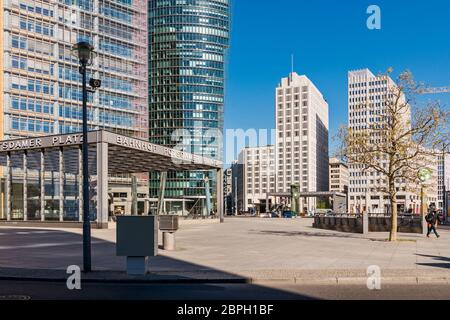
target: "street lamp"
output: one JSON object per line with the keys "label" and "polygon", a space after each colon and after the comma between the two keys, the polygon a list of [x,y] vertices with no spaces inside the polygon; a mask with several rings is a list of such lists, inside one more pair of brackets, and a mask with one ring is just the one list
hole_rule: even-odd
{"label": "street lamp", "polygon": [[421,214],[423,221],[423,227],[425,231],[425,228],[426,223],[425,220],[425,206],[424,201],[425,199],[424,184],[432,178],[432,173],[431,169],[427,168],[424,168],[419,171],[418,176],[418,177],[421,182],[421,190],[420,194],[421,200]]}
{"label": "street lamp", "polygon": [[80,66],[79,71],[82,76],[82,89],[83,131],[82,157],[83,173],[83,251],[83,268],[84,272],[91,272],[91,230],[89,208],[89,181],[88,158],[88,135],[87,112],[87,79],[86,81],[87,66],[92,64],[94,56],[94,49],[92,45],[87,42],[79,42],[72,47],[72,54],[79,60]]}

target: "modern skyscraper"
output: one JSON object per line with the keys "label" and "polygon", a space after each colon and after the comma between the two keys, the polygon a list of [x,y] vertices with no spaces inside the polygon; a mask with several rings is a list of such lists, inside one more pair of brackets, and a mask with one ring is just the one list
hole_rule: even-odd
{"label": "modern skyscraper", "polygon": [[[175,147],[200,155],[222,159],[221,139],[214,139],[223,132],[223,125],[226,55],[229,44],[230,9],[228,0],[189,0],[185,1],[169,0],[149,0],[149,74],[150,78],[149,95],[149,136],[151,142],[171,147]],[[205,172],[172,172],[168,174],[165,194],[168,211],[185,214],[194,206],[205,207]],[[159,193],[159,183],[156,174],[153,174],[150,186],[150,197],[157,198]],[[210,175],[212,191],[217,178]],[[221,182],[221,177],[217,180]]]}
{"label": "modern skyscraper", "polygon": [[[0,5],[0,139],[80,132],[82,124],[82,93],[78,59],[72,55],[71,49],[76,42],[87,41],[93,45],[96,55],[88,69],[88,77],[102,80],[102,88],[88,95],[88,124],[90,130],[105,129],[129,136],[147,139],[148,133],[147,0],[1,0]],[[59,180],[52,176],[45,176],[43,181],[36,172],[31,172],[28,189],[29,211],[33,213],[44,185],[46,202],[44,215],[59,211]],[[23,182],[19,172],[14,172],[12,183],[13,194],[12,205],[13,218],[22,218],[24,211],[22,197]],[[77,180],[72,177],[65,182],[71,185],[64,187],[65,215],[74,212],[80,197],[76,185]],[[130,179],[115,179],[130,187]],[[45,166],[50,165],[51,160],[45,160]]]}
{"label": "modern skyscraper", "polygon": [[[277,176],[277,192],[289,192],[292,184],[298,185],[301,192],[328,191],[329,183],[329,173],[328,164],[329,160],[328,147],[329,124],[328,119],[328,105],[320,92],[312,82],[305,76],[293,72],[287,78],[283,78],[276,90],[276,121],[277,135],[276,154]],[[316,205],[317,200],[312,198],[307,200],[308,203],[301,203],[301,208],[313,209]]]}
{"label": "modern skyscraper", "polygon": [[233,201],[232,184],[233,186],[232,168],[227,168],[229,169],[224,170],[223,182],[224,188],[224,192],[225,212],[227,214],[231,214],[233,211]]}
{"label": "modern skyscraper", "polygon": [[89,96],[89,125],[91,129],[104,128],[123,134],[144,138],[148,137],[147,100],[147,23],[145,10],[147,6],[146,0],[100,0],[96,1],[76,0],[10,0],[2,1],[1,12],[3,27],[1,31],[4,51],[1,59],[3,63],[2,90],[2,134],[7,138],[32,136],[44,134],[77,132],[81,131],[81,77],[78,70],[78,59],[71,54],[72,45],[80,41],[89,41],[94,47],[97,55],[92,64],[88,69],[89,77],[102,79],[102,88]]}
{"label": "modern skyscraper", "polygon": [[[391,91],[396,87],[396,83],[387,75],[375,76],[369,69],[355,70],[348,73],[348,91],[349,103],[348,114],[349,128],[355,132],[365,130],[375,124],[381,124],[387,112],[387,100]],[[382,192],[382,187],[386,185],[386,179],[381,172],[374,170],[364,170],[363,165],[355,163],[349,163],[350,184],[349,189],[349,208],[351,213],[360,213],[364,212],[375,213],[390,213],[390,203],[386,194]],[[420,213],[421,200],[420,193],[420,188],[404,180],[396,181],[398,212],[410,210],[415,213]],[[437,202],[437,166],[433,172],[433,176],[427,187],[427,203]],[[411,126],[411,111],[409,107],[403,114],[402,120],[405,126]],[[428,163],[424,163],[423,166],[434,166],[435,158],[430,156]],[[405,97],[400,97],[400,103],[405,103]],[[415,193],[412,189],[416,189]]]}
{"label": "modern skyscraper", "polygon": [[450,189],[450,155],[443,155],[443,154],[438,156],[437,163],[438,161],[438,202],[437,207],[440,209],[444,209],[445,198],[444,197],[444,190],[449,193]]}

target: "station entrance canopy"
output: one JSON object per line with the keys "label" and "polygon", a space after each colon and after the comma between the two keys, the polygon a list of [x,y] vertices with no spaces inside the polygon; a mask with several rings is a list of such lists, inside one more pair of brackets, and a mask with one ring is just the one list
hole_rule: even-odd
{"label": "station entrance canopy", "polygon": [[[82,183],[82,149],[83,135],[79,133],[0,141],[0,164],[4,181],[1,185],[2,202],[0,219],[6,220],[75,221],[82,221]],[[108,175],[113,175],[154,172],[217,170],[220,178],[222,171],[222,162],[208,158],[150,143],[146,141],[117,134],[103,130],[88,132],[89,156],[89,173],[95,190],[91,206],[94,220],[101,226],[107,225],[109,212],[108,197]],[[223,203],[223,185],[217,183],[217,203]],[[218,215],[223,216],[223,207],[218,204]]]}

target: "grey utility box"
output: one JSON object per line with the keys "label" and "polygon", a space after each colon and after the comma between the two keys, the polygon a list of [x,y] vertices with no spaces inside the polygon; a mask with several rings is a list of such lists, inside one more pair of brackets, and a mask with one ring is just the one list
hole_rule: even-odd
{"label": "grey utility box", "polygon": [[116,238],[117,236],[116,252],[117,256],[123,256],[127,257],[127,272],[131,275],[142,275],[147,273],[147,267],[148,257],[153,257],[158,255],[158,219],[154,216],[118,216],[117,221]]}

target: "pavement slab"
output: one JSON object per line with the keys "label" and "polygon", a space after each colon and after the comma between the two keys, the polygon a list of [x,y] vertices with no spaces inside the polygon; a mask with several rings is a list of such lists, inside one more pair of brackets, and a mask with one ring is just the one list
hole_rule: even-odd
{"label": "pavement slab", "polygon": [[[215,223],[183,224],[176,234],[177,250],[173,252],[160,251],[159,256],[150,259],[149,268],[151,272],[146,281],[155,281],[185,279],[184,281],[244,281],[248,282],[278,280],[293,281],[335,281],[352,278],[361,280],[366,277],[367,268],[373,265],[381,267],[383,277],[391,280],[430,281],[434,279],[445,282],[450,278],[450,229],[441,229],[441,239],[427,238],[421,235],[400,234],[401,241],[394,243],[387,242],[388,233],[371,233],[367,236],[312,229],[312,219],[271,219],[229,218],[222,224]],[[0,227],[0,278],[19,277],[22,272],[29,277],[37,276],[51,278],[53,272],[58,280],[66,277],[65,270],[70,265],[82,265],[82,246],[81,229],[57,229]],[[85,274],[86,278],[122,281],[129,279],[124,272],[126,265],[124,257],[115,257],[115,227],[108,230],[92,230],[92,249],[94,276]]]}

